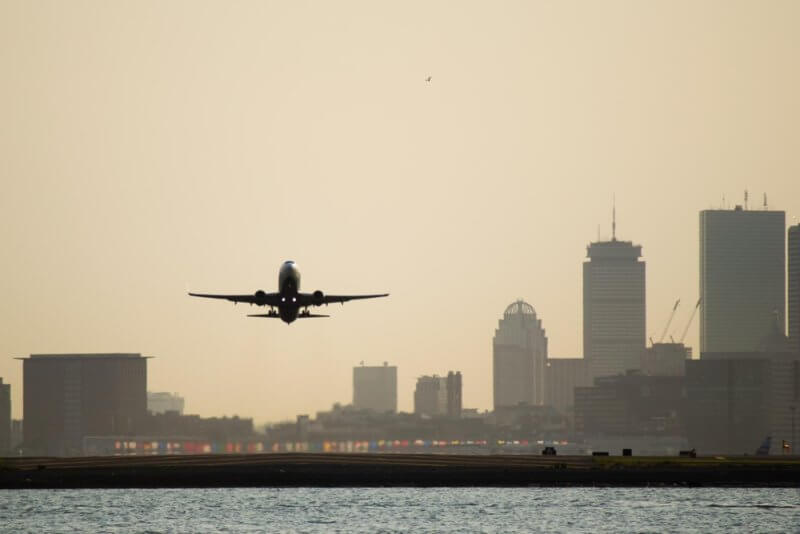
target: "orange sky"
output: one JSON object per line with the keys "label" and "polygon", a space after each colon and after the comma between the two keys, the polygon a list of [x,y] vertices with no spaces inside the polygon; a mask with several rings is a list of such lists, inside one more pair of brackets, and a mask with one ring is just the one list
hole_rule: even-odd
{"label": "orange sky", "polygon": [[[581,351],[581,267],[587,242],[610,233],[611,198],[616,193],[619,237],[641,243],[647,266],[648,334],[659,335],[677,297],[684,301],[671,330],[681,332],[698,292],[698,210],[740,201],[745,187],[758,206],[766,190],[771,207],[786,210],[789,224],[800,212],[800,2],[395,2],[62,2],[1,0],[0,5],[0,325],[0,376],[12,385],[13,416],[21,417],[21,355],[45,352],[140,352],[149,356],[149,388],[184,394],[188,412],[204,415],[238,414],[273,421],[351,401],[351,367],[360,361],[398,364],[400,409],[410,410],[416,376],[462,370],[465,407],[491,408],[491,338],[506,304],[521,296],[536,308],[550,339],[550,356],[578,356]],[[279,264],[287,258],[299,262],[306,291],[392,293],[391,298],[331,307],[332,319],[286,323],[245,318],[250,308],[186,297],[185,290],[224,292],[275,291]],[[697,323],[686,340],[695,347]]]}

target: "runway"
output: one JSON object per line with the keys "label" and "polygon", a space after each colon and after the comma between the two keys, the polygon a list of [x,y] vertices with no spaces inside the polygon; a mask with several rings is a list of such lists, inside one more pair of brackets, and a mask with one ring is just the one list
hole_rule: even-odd
{"label": "runway", "polygon": [[0,458],[0,488],[155,488],[178,487],[364,487],[389,486],[425,487],[486,486],[677,486],[800,487],[800,457],[600,457],[578,456],[391,454],[282,453],[278,454],[225,454],[213,455],[44,458]]}

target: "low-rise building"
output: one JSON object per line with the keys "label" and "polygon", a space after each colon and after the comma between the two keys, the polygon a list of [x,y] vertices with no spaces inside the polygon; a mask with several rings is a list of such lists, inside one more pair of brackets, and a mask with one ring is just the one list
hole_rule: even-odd
{"label": "low-rise building", "polygon": [[144,434],[162,436],[188,436],[200,438],[210,441],[222,442],[254,436],[254,427],[252,418],[241,418],[237,416],[227,417],[211,417],[205,418],[198,415],[181,415],[174,411],[168,411],[164,413],[149,414],[144,429]]}
{"label": "low-rise building", "polygon": [[566,414],[572,413],[574,405],[574,391],[576,387],[586,387],[591,386],[588,370],[587,361],[582,358],[548,358],[545,372],[545,404],[553,407],[561,413]]}
{"label": "low-rise building", "polygon": [[685,363],[687,359],[691,359],[692,352],[690,347],[686,347],[683,343],[654,343],[644,351],[641,357],[640,368],[643,374],[654,376],[685,376]]}
{"label": "low-rise building", "polygon": [[[767,437],[771,437],[773,443],[780,444],[785,441],[796,446],[800,428],[797,411],[800,404],[800,357],[790,352],[765,352],[703,353],[701,359],[686,361],[687,398],[686,427],[690,445],[703,453],[752,454]],[[773,446],[773,453],[781,453],[780,446]]]}
{"label": "low-rise building", "polygon": [[595,378],[593,387],[579,387],[575,389],[575,431],[587,435],[683,435],[683,430],[681,416],[685,399],[685,384],[684,377],[676,376],[648,376],[636,371],[629,371],[623,375]]}
{"label": "low-rise building", "polygon": [[493,424],[496,437],[507,440],[522,439],[549,439],[566,436],[569,431],[569,420],[565,415],[557,411],[553,406],[543,405],[532,405],[525,403],[521,403],[516,406],[506,406],[497,408],[488,419],[489,424]]}
{"label": "low-rise building", "polygon": [[147,392],[147,408],[150,413],[155,414],[162,414],[171,411],[182,415],[184,410],[185,403],[184,398],[175,393],[163,392]]}

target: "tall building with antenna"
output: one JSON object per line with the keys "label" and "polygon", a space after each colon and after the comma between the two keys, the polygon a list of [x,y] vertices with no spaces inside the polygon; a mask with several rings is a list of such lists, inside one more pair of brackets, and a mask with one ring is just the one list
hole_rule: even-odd
{"label": "tall building with antenna", "polygon": [[763,210],[748,210],[737,204],[733,209],[714,209],[701,211],[699,219],[700,299],[700,354],[727,352],[745,352],[758,350],[763,340],[777,329],[784,333],[785,311],[785,212],[767,210],[765,194]]}
{"label": "tall building with antenna", "polygon": [[638,368],[646,344],[646,311],[645,262],[640,260],[642,247],[629,241],[619,241],[616,237],[616,219],[614,206],[612,220],[612,240],[590,243],[587,249],[588,260],[583,263],[583,333],[584,357],[587,361],[589,379],[623,373],[627,370]]}

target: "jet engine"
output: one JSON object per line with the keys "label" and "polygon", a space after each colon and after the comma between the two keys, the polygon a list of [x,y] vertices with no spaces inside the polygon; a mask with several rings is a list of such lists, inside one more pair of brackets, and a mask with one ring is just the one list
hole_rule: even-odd
{"label": "jet engine", "polygon": [[266,293],[262,290],[259,290],[255,292],[255,303],[260,306],[265,305],[266,303],[267,297]]}
{"label": "jet engine", "polygon": [[324,295],[322,291],[320,290],[316,290],[313,294],[313,302],[314,304],[319,306],[323,303]]}

